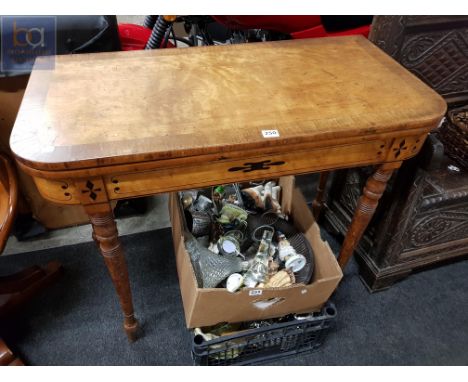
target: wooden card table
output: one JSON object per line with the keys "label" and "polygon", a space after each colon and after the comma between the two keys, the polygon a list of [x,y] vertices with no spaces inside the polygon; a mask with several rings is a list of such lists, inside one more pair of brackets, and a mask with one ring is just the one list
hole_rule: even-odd
{"label": "wooden card table", "polygon": [[73,55],[38,59],[38,61],[55,60],[55,70],[33,70],[9,143],[19,166],[33,177],[41,194],[47,199],[62,204],[81,204],[89,215],[93,226],[93,236],[101,251],[119,297],[124,316],[124,327],[130,339],[134,339],[138,326],[134,313],[126,263],[110,205],[115,200],[219,184],[369,165],[376,165],[376,170],[367,183],[339,256],[340,266],[345,266],[370,219],[392,173],[404,160],[417,154],[430,130],[438,125],[447,107],[441,97],[366,39],[356,36],[193,48]]}

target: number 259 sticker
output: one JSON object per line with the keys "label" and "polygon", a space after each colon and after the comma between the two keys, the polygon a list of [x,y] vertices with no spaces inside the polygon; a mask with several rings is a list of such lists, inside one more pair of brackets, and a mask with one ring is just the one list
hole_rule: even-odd
{"label": "number 259 sticker", "polygon": [[277,130],[262,130],[262,134],[264,138],[276,138],[280,136],[279,131]]}
{"label": "number 259 sticker", "polygon": [[250,290],[249,292],[249,296],[257,296],[262,295],[262,290],[260,289],[256,289],[258,290]]}

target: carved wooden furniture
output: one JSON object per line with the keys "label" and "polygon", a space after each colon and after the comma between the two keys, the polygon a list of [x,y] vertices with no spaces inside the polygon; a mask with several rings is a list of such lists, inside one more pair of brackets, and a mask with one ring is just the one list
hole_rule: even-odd
{"label": "carved wooden furniture", "polygon": [[446,154],[457,162],[463,169],[468,169],[468,101],[463,107],[451,108],[447,114],[447,117],[438,132],[438,138],[443,142]]}
{"label": "carved wooden furniture", "polygon": [[16,211],[18,199],[18,185],[14,169],[7,158],[4,155],[0,154],[0,254],[2,253],[7,241],[12,226]]}
{"label": "carved wooden furniture", "polygon": [[[463,140],[467,131],[450,124],[456,112],[467,108],[459,105],[468,105],[468,16],[379,16],[375,18],[370,38],[377,45],[438,92],[448,101],[449,109],[447,121],[442,126],[436,136],[445,142],[445,151],[459,162],[454,162],[444,154],[444,147],[435,136],[429,140],[417,159],[407,162],[399,171],[398,175],[390,184],[380,206],[357,248],[357,258],[362,278],[372,291],[385,288],[419,268],[468,254],[468,172],[462,167],[468,151],[468,140]],[[346,170],[336,174],[330,188],[323,217],[330,230],[344,235],[356,205],[361,187],[366,180],[370,169]]]}
{"label": "carved wooden furniture", "polygon": [[443,96],[450,105],[465,104],[468,99],[468,16],[376,16],[373,22],[372,29],[369,39],[409,70]]}
{"label": "carved wooden furniture", "polygon": [[[0,276],[0,320],[10,314],[17,310],[27,301],[60,275],[61,265],[56,262],[51,262],[44,268],[34,266],[12,275],[4,276]],[[18,198],[18,186],[15,171],[12,165],[4,155],[0,154],[0,255],[5,246],[15,215]],[[0,365],[21,365],[22,361],[15,357],[4,342],[0,339]]]}
{"label": "carved wooden furniture", "polygon": [[99,245],[119,296],[124,316],[124,327],[130,339],[134,339],[138,328],[132,303],[128,273],[109,202],[113,200],[226,183],[375,164],[376,170],[367,183],[338,262],[344,267],[374,211],[389,176],[404,160],[417,154],[431,129],[437,126],[445,112],[446,106],[442,98],[363,37],[348,37],[149,51],[108,53],[57,57],[54,71],[33,70],[11,137],[11,146],[20,167],[33,176],[42,195],[49,200],[64,204],[82,204],[91,218],[95,240]]}
{"label": "carved wooden furniture", "polygon": [[21,359],[17,358],[8,347],[4,342],[4,341],[0,339],[0,366],[24,366],[24,364]]}

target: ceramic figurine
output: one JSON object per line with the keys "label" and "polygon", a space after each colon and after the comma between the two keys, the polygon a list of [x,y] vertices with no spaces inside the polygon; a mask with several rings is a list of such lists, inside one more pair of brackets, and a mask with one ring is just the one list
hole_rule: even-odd
{"label": "ceramic figurine", "polygon": [[281,215],[282,213],[281,206],[279,202],[279,199],[281,188],[280,186],[276,186],[275,182],[269,181],[265,185],[261,185],[244,189],[242,192],[254,201],[255,206],[259,209],[266,210],[272,210],[276,213]]}
{"label": "ceramic figurine", "polygon": [[247,188],[241,191],[243,191],[250,198],[254,201],[255,207],[259,208],[260,209],[264,209],[264,200],[263,193],[264,189],[263,185],[259,185],[259,186]]}
{"label": "ceramic figurine", "polygon": [[224,196],[225,192],[224,187],[222,186],[217,186],[212,189],[212,199],[216,207],[216,210],[219,211],[222,209],[222,200]]}
{"label": "ceramic figurine", "polygon": [[270,277],[277,273],[279,269],[280,264],[276,261],[274,259],[272,256],[270,256],[268,262],[268,273],[269,277]]}
{"label": "ceramic figurine", "polygon": [[226,200],[227,203],[236,204],[237,199],[235,195],[233,194],[232,194],[228,196]]}
{"label": "ceramic figurine", "polygon": [[[205,333],[200,329],[202,328],[195,328],[193,332],[195,339],[194,339],[196,343],[204,341],[210,341],[220,337],[219,336],[208,332],[209,333]],[[200,339],[196,337],[198,336],[201,338]]]}
{"label": "ceramic figurine", "polygon": [[219,223],[224,224],[228,224],[234,221],[235,220],[244,221],[248,218],[248,214],[244,209],[233,204],[228,204],[224,205],[222,209],[221,208],[220,216],[217,220]]}
{"label": "ceramic figurine", "polygon": [[242,285],[244,280],[244,278],[241,274],[237,273],[234,273],[229,276],[226,282],[226,288],[229,292],[233,293],[237,291]]}
{"label": "ceramic figurine", "polygon": [[265,198],[265,209],[273,211],[276,214],[282,217],[283,216],[282,211],[281,205],[280,204],[277,200],[273,199],[271,195],[270,195]]}
{"label": "ceramic figurine", "polygon": [[241,193],[239,187],[237,183],[232,183],[234,184],[225,185],[224,190],[224,197],[223,204],[229,203],[234,204],[238,206],[243,208],[244,207]]}
{"label": "ceramic figurine", "polygon": [[284,262],[287,269],[290,269],[294,272],[298,272],[303,269],[306,264],[306,258],[302,254],[298,254],[295,249],[291,246],[289,242],[286,238],[284,234],[280,233],[278,235],[278,243],[279,259]]}
{"label": "ceramic figurine", "polygon": [[260,288],[272,288],[287,287],[293,285],[295,282],[295,278],[294,274],[291,270],[287,269],[283,269],[272,276],[266,283],[257,285]]}

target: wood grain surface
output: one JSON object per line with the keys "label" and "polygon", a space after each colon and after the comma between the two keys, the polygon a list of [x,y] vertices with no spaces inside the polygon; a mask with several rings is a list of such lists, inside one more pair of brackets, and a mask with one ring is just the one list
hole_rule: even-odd
{"label": "wood grain surface", "polygon": [[[437,94],[362,36],[343,37],[167,50],[70,55],[37,60],[55,60],[55,70],[33,70],[10,141],[11,147],[18,160],[37,170],[69,170],[178,158],[193,157],[215,153],[274,148],[283,151],[289,145],[330,141],[418,129],[430,130],[436,126],[445,112],[445,102]],[[279,138],[263,138],[262,130],[278,129]]]}

